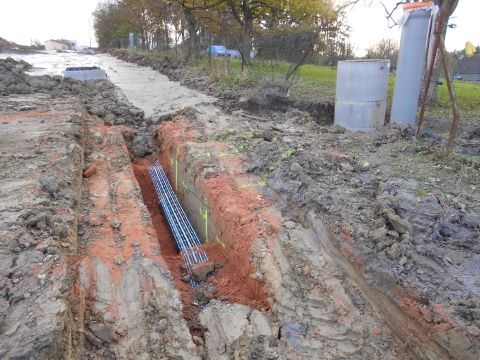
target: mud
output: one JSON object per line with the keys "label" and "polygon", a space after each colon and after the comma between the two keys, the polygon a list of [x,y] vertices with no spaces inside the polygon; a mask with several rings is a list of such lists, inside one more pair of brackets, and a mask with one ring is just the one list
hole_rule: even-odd
{"label": "mud", "polygon": [[429,358],[428,352],[416,351],[429,342],[438,350],[437,357],[474,358],[478,355],[478,324],[475,319],[478,303],[478,259],[479,233],[477,225],[479,214],[477,189],[479,167],[475,159],[444,159],[435,146],[415,143],[407,130],[388,128],[379,134],[365,135],[347,133],[341,129],[320,127],[304,113],[291,112],[286,116],[276,114],[273,118],[260,121],[247,117],[241,122],[225,119],[221,123],[198,115],[192,122],[196,128],[205,127],[204,137],[229,143],[246,155],[249,165],[247,171],[263,179],[263,192],[283,208],[282,214],[307,228],[315,228],[315,222],[322,221],[332,234],[331,241],[339,256],[345,258],[373,289],[380,291],[411,318],[411,326],[417,322],[427,329],[423,340],[413,345],[416,355]]}
{"label": "mud", "polygon": [[[215,126],[207,120],[208,114],[203,112],[194,118],[191,111],[188,116],[177,116],[174,121],[163,124],[158,128],[158,142],[161,149],[163,162],[171,177],[175,179],[171,159],[177,159],[177,169],[185,168],[189,171],[180,171],[179,183],[188,183],[188,190],[200,193],[205,199],[210,219],[214,223],[215,235],[209,235],[210,242],[218,242],[226,249],[225,264],[238,268],[240,277],[230,278],[231,286],[235,290],[234,278],[241,283],[247,282],[249,278],[263,284],[268,294],[269,307],[260,309],[258,313],[269,332],[270,337],[257,333],[249,315],[255,307],[230,306],[232,300],[220,303],[213,301],[212,309],[200,314],[200,320],[205,328],[205,350],[210,358],[230,358],[238,355],[242,358],[272,355],[282,359],[291,356],[302,358],[314,358],[320,350],[327,357],[366,358],[394,358],[400,356],[409,357],[396,342],[391,332],[366,303],[359,291],[343,279],[342,272],[333,259],[314,242],[315,234],[300,224],[292,222],[283,214],[278,213],[274,204],[265,198],[259,190],[261,178],[247,174],[245,160],[234,148],[209,139],[208,126]],[[226,325],[233,317],[238,319],[238,329]],[[375,336],[373,329],[383,329]],[[185,190],[179,190],[179,197],[183,199],[182,194]],[[359,307],[354,302],[360,302],[363,307]],[[232,329],[225,334],[225,328]]]}
{"label": "mud", "polygon": [[[74,358],[178,358],[195,359],[201,353],[194,344],[182,314],[182,304],[161,255],[155,232],[133,173],[123,135],[127,128],[105,125],[103,118],[86,112],[93,106],[120,107],[127,104],[115,97],[114,87],[105,82],[91,83],[60,82],[49,76],[33,78],[24,73],[25,64],[9,60],[0,62],[8,76],[1,79],[17,76],[18,83],[30,84],[32,94],[1,96],[0,101],[2,178],[1,183],[1,256],[2,262],[0,352],[2,358],[55,359]],[[57,84],[48,91],[43,85],[47,82]],[[144,120],[137,116],[137,125],[141,128]],[[139,110],[129,105],[129,112]],[[97,170],[84,176],[92,167]]]}
{"label": "mud", "polygon": [[[339,128],[323,126],[310,113],[287,106],[274,113],[249,112],[241,105],[225,112],[209,100],[180,88],[180,99],[191,97],[193,108],[182,109],[182,100],[169,110],[168,102],[157,97],[132,105],[128,99],[142,99],[142,88],[124,83],[125,94],[109,82],[79,83],[48,76],[32,78],[24,72],[28,65],[10,60],[0,63],[4,95],[0,99],[0,125],[5,129],[0,158],[6,171],[1,183],[2,285],[0,350],[3,357],[46,358],[201,358],[219,359],[242,358],[457,359],[477,359],[479,354],[478,293],[479,236],[478,161],[460,154],[446,160],[440,153],[441,140],[427,134],[423,142],[412,141],[410,129],[387,128],[376,134],[351,134]],[[212,267],[205,274],[206,281],[195,290],[190,286],[147,174],[147,166],[156,159],[161,161],[207,251]],[[136,67],[116,60],[111,68],[122,69]],[[17,85],[27,85],[31,94],[20,94]],[[138,68],[138,85],[149,70]],[[118,79],[128,79],[132,74],[118,73]]]}

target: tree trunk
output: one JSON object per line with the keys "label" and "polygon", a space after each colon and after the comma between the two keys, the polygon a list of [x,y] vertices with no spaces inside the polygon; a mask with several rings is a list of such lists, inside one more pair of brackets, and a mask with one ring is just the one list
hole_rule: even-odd
{"label": "tree trunk", "polygon": [[[438,87],[440,79],[441,71],[441,49],[437,49],[437,53],[436,60],[434,66],[433,73],[429,89],[427,95],[427,104],[432,105],[437,104],[438,98]],[[448,19],[447,19],[444,27],[441,33],[442,38],[445,38],[447,30]]]}
{"label": "tree trunk", "polygon": [[165,36],[166,50],[168,51],[170,48],[170,43],[169,32],[168,27],[166,22],[164,26]]}
{"label": "tree trunk", "polygon": [[[436,104],[438,99],[438,87],[441,71],[441,60],[440,49],[438,49],[435,63],[432,78],[427,96],[427,104]],[[435,3],[445,10],[445,14],[446,14],[442,29],[438,29],[441,34],[442,38],[445,39],[448,27],[448,22],[450,17],[455,10],[458,4],[459,0],[439,0]]]}
{"label": "tree trunk", "polygon": [[198,43],[197,26],[195,18],[193,12],[189,9],[184,7],[183,10],[186,21],[188,34],[189,34],[187,51],[186,60],[189,61],[193,55],[197,56],[198,48]]}
{"label": "tree trunk", "polygon": [[243,54],[242,59],[247,66],[250,62],[250,57],[252,49],[253,27],[253,15],[250,8],[248,0],[242,0],[242,10],[244,17],[243,35],[242,38],[243,42],[242,46]]}

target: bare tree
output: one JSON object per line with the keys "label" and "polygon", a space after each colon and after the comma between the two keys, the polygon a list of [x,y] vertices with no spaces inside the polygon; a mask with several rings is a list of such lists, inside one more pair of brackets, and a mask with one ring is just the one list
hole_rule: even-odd
{"label": "bare tree", "polygon": [[367,49],[367,53],[365,57],[368,59],[389,59],[391,63],[391,69],[395,69],[397,65],[399,49],[399,46],[397,42],[391,39],[383,39],[371,47]]}

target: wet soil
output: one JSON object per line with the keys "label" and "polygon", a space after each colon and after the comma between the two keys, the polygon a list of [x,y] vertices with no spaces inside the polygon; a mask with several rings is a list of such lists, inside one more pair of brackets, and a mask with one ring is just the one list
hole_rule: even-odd
{"label": "wet soil", "polygon": [[[441,143],[427,133],[422,142],[413,140],[410,129],[388,128],[376,134],[353,134],[337,128],[320,126],[309,113],[290,109],[260,117],[237,110],[230,117],[204,104],[163,124],[155,133],[159,148],[143,149],[144,135],[153,132],[141,111],[121,101],[109,83],[88,84],[61,83],[54,78],[29,79],[11,63],[6,66],[11,75],[1,86],[9,100],[1,99],[0,108],[25,114],[25,120],[51,121],[56,131],[44,139],[40,147],[58,142],[58,151],[49,152],[44,160],[31,146],[25,154],[2,157],[8,164],[39,157],[42,171],[74,154],[81,136],[74,120],[62,133],[59,114],[47,114],[51,109],[50,93],[58,96],[57,101],[70,102],[74,93],[90,112],[89,140],[92,148],[85,147],[85,168],[97,164],[97,173],[85,181],[88,185],[79,232],[82,261],[77,279],[85,283],[71,293],[87,293],[84,313],[73,323],[67,310],[70,327],[82,326],[79,338],[87,342],[92,356],[107,357],[120,351],[124,359],[154,353],[195,359],[195,348],[181,315],[182,305],[173,284],[178,287],[192,334],[204,336],[210,355],[223,348],[222,357],[240,353],[255,357],[272,350],[272,358],[310,358],[313,352],[327,358],[344,357],[355,359],[409,358],[405,351],[426,358],[478,359],[479,350],[479,239],[478,158],[457,154],[447,159],[441,155]],[[208,281],[217,291],[216,299],[203,309],[195,304],[196,293],[182,280],[181,262],[157,204],[145,169],[151,159],[159,158],[169,173],[169,158],[174,151],[182,158],[212,207],[212,214],[225,235],[220,242],[203,245],[212,261],[223,265]],[[64,168],[56,167],[60,183],[45,177],[38,185],[50,200],[34,205],[62,206],[59,217],[24,215],[16,226],[47,243],[41,245],[43,263],[55,262],[53,284],[63,272],[57,258],[76,246],[58,239],[56,223],[75,227],[69,215],[80,199],[71,194],[72,181],[66,171],[75,161],[69,161]],[[2,306],[18,309],[32,301],[17,296],[28,279],[46,285],[36,268],[32,277],[16,265],[29,260],[31,243],[16,227],[6,227],[5,265],[15,256],[14,273],[10,269]],[[233,342],[216,333],[218,316],[226,312],[228,321],[257,329],[255,334],[240,333]],[[2,324],[2,352],[17,338],[22,345],[29,336],[25,327],[16,326],[22,317]],[[132,166],[123,137],[139,139],[137,152],[154,153],[150,159],[134,159]],[[19,93],[35,91],[36,101],[26,109]],[[133,129],[112,126],[125,115]],[[375,300],[382,298],[395,304],[380,311]],[[3,122],[6,127],[17,123],[9,113]],[[265,209],[276,208],[282,215],[266,216]],[[49,302],[59,299],[57,293],[45,291]],[[359,291],[352,277],[365,277]],[[400,347],[386,324],[406,345]],[[19,207],[4,209],[2,216],[17,211]],[[235,328],[219,322],[225,333]],[[395,324],[393,314],[401,314],[402,321]],[[123,345],[123,341],[142,346],[130,348]],[[248,304],[247,308],[232,306],[226,303]],[[28,351],[35,351],[35,344],[29,344]],[[34,293],[39,288],[29,283]],[[269,310],[255,313],[252,309]],[[74,168],[81,175],[81,166]]]}
{"label": "wet soil", "polygon": [[[480,164],[478,157],[467,157],[458,153],[450,157],[442,156],[442,143],[427,137],[421,142],[414,141],[411,130],[390,127],[373,134],[357,134],[333,127],[320,127],[307,113],[291,112],[285,115],[275,114],[260,121],[245,117],[243,122],[203,122],[206,137],[230,143],[248,158],[248,171],[265,180],[263,192],[283,209],[283,214],[308,228],[313,228],[312,217],[324,222],[331,233],[333,246],[338,249],[339,255],[347,259],[372,287],[388,295],[412,320],[425,326],[436,341],[455,357],[475,358],[478,353],[479,324],[475,319],[479,304],[479,291],[478,268],[480,241],[478,183]],[[201,113],[193,123],[202,118]]]}

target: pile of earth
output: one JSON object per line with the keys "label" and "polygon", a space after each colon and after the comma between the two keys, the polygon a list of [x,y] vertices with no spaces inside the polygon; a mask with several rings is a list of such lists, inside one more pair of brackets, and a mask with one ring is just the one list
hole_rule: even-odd
{"label": "pile of earth", "polygon": [[135,107],[126,100],[112,83],[107,80],[85,81],[78,81],[70,79],[64,79],[59,76],[51,76],[47,75],[37,76],[32,76],[26,73],[33,66],[22,60],[18,61],[10,58],[0,60],[0,96],[5,96],[17,94],[24,94],[39,93],[48,94],[53,97],[60,97],[68,95],[74,95],[78,97],[90,114],[96,115],[105,120],[107,124],[124,125],[130,125],[138,127],[144,126],[145,122],[143,111]]}
{"label": "pile of earth", "polygon": [[265,194],[282,205],[284,212],[294,216],[294,220],[310,228],[312,214],[327,224],[337,242],[336,246],[342,254],[358,265],[372,286],[387,292],[396,288],[411,289],[411,294],[424,309],[420,317],[429,324],[452,324],[437,311],[444,305],[452,321],[470,339],[480,339],[480,194],[478,190],[480,174],[480,158],[455,154],[448,157],[443,156],[444,147],[437,141],[416,141],[412,131],[391,126],[380,132],[369,134],[350,133],[341,128],[319,126],[307,113],[290,110],[286,115],[278,113],[263,121],[245,119],[227,124],[228,130],[214,136],[234,145],[248,156],[250,166],[248,170],[266,181]]}
{"label": "pile of earth", "polygon": [[[75,96],[89,114],[95,115],[103,119],[106,125],[125,125],[133,128],[126,133],[131,146],[132,152],[135,157],[144,157],[152,154],[153,141],[152,132],[147,129],[151,126],[150,119],[144,119],[144,112],[132,105],[118,89],[109,80],[81,81],[69,79],[63,79],[59,76],[44,75],[40,76],[31,76],[26,73],[32,66],[24,61],[17,61],[11,58],[0,60],[0,96],[6,96],[10,95],[38,93],[57,98]],[[31,107],[23,107],[17,110],[26,110]]]}
{"label": "pile of earth", "polygon": [[308,112],[318,124],[333,124],[334,105],[333,101],[315,101],[294,99],[288,96],[288,87],[286,82],[266,80],[248,81],[227,86],[222,80],[206,74],[188,66],[188,62],[175,60],[165,56],[159,56],[152,53],[138,52],[117,49],[111,51],[111,54],[121,60],[152,68],[168,76],[170,80],[177,81],[188,87],[199,90],[218,99],[218,103],[227,113],[239,109],[244,109],[255,114],[267,114],[273,111],[285,112],[292,108]]}

